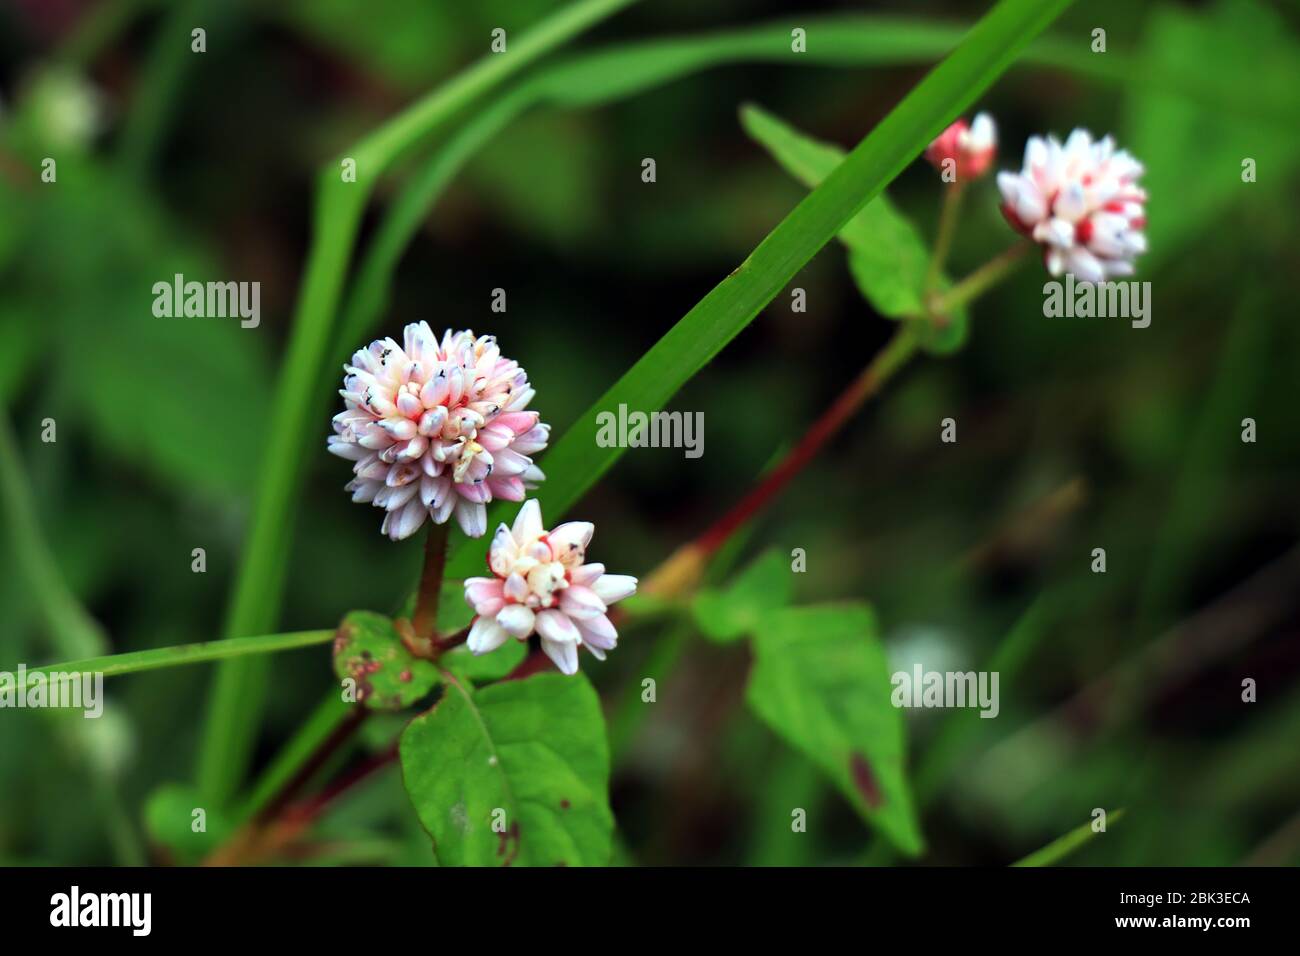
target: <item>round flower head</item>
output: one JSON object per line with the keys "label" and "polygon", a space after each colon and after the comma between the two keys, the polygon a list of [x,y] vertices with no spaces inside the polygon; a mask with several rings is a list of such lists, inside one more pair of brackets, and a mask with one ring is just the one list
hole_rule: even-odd
{"label": "round flower head", "polygon": [[539,503],[531,499],[523,505],[511,528],[500,524],[489,548],[488,563],[493,576],[465,580],[465,601],[477,612],[467,638],[468,647],[476,656],[497,649],[511,636],[525,641],[534,631],[540,636],[542,649],[565,675],[578,671],[578,645],[585,646],[597,659],[604,660],[606,651],[615,648],[618,634],[606,614],[609,605],[635,592],[637,581],[633,576],[605,574],[602,563],[585,564],[585,551],[595,529],[589,522],[567,522],[548,532],[543,526]]}
{"label": "round flower head", "polygon": [[950,167],[956,177],[953,181],[965,182],[982,176],[991,165],[996,155],[997,141],[995,124],[988,114],[982,112],[976,115],[969,127],[964,118],[953,123],[929,145],[924,154],[927,161],[942,173],[945,168],[945,161],[951,160],[954,165]]}
{"label": "round flower head", "polygon": [[1027,144],[1021,173],[1000,172],[997,180],[1003,199],[1002,210],[1010,225],[1042,246],[1046,268],[1054,277],[1069,272],[1078,280],[1094,283],[1134,274],[1134,258],[1147,250],[1144,232],[1146,192],[1135,183],[1145,170],[1127,151],[1116,150],[1111,136],[1094,142],[1088,130],[1075,129],[1063,145],[1053,137],[1031,137]]}
{"label": "round flower head", "polygon": [[346,486],[356,502],[371,502],[387,511],[381,530],[395,541],[412,535],[427,518],[444,524],[453,512],[466,535],[477,538],[486,532],[486,504],[496,498],[519,501],[545,476],[529,457],[546,447],[550,431],[534,411],[525,410],[534,394],[524,370],[514,361],[502,357],[494,337],[447,330],[440,343],[426,322],[408,324],[401,344],[388,337],[356,352],[346,367],[342,394],[347,409],[333,418],[334,435],[329,436],[328,451],[354,462],[355,479]]}

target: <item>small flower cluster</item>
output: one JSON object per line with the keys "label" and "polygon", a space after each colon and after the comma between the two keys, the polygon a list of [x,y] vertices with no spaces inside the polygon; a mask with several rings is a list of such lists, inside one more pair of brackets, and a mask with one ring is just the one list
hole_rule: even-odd
{"label": "small flower cluster", "polygon": [[576,674],[580,645],[602,661],[619,637],[607,614],[610,605],[635,592],[637,581],[631,576],[606,574],[603,564],[585,563],[585,552],[595,529],[589,522],[569,522],[546,531],[537,500],[525,500],[526,491],[545,478],[530,457],[546,447],[550,428],[526,408],[535,394],[519,364],[503,357],[493,337],[448,330],[439,341],[425,322],[406,326],[402,345],[387,337],[355,353],[344,371],[344,411],[335,416],[328,451],[354,462],[354,479],[346,486],[356,502],[369,502],[386,510],[382,531],[395,541],[411,536],[427,518],[441,525],[454,513],[466,536],[481,537],[486,531],[486,504],[495,499],[525,501],[512,527],[500,525],[489,548],[490,576],[465,580],[465,600],[477,612],[466,641],[474,655],[497,649],[511,636],[524,641],[536,632],[543,650],[564,674]]}
{"label": "small flower cluster", "polygon": [[487,561],[493,576],[471,578],[464,581],[465,600],[476,612],[466,643],[476,656],[497,649],[510,637],[525,641],[535,631],[539,636],[542,649],[565,675],[578,671],[578,646],[585,646],[598,660],[617,645],[617,632],[606,613],[610,605],[634,593],[638,582],[632,576],[607,574],[602,563],[585,563],[586,550],[595,529],[590,522],[566,522],[547,532],[537,500],[527,500],[511,527],[501,524],[493,537]]}
{"label": "small flower cluster", "polygon": [[[1063,144],[1054,137],[1031,137],[1027,142],[1021,172],[999,172],[997,182],[1002,198],[1002,211],[1009,225],[1041,247],[1045,266],[1050,275],[1072,274],[1076,280],[1095,283],[1134,274],[1136,257],[1146,251],[1146,192],[1136,184],[1144,168],[1128,151],[1118,150],[1110,136],[1095,141],[1087,130],[1075,129]],[[992,119],[981,112],[968,127],[965,120],[957,120],[929,145],[924,157],[938,168],[954,163],[958,182],[979,177],[991,166],[996,154],[996,132]]]}
{"label": "small flower cluster", "polygon": [[980,178],[991,165],[996,156],[997,141],[996,128],[992,118],[986,113],[978,113],[969,125],[964,119],[958,119],[940,134],[925,151],[925,159],[942,172],[951,169],[957,183]]}
{"label": "small flower cluster", "polygon": [[519,502],[544,476],[530,457],[546,447],[550,430],[528,406],[534,394],[523,367],[502,356],[494,337],[447,330],[440,342],[425,321],[406,326],[402,345],[390,338],[377,340],[351,357],[340,392],[347,407],[333,419],[334,434],[329,437],[328,451],[354,462],[354,479],[347,487],[356,502],[370,502],[387,511],[381,531],[397,541],[416,532],[427,518],[441,525],[453,514],[468,537],[481,537],[486,531],[486,504],[496,498]]}
{"label": "small flower cluster", "polygon": [[1069,272],[1078,280],[1095,283],[1135,273],[1134,259],[1148,248],[1144,233],[1146,192],[1136,185],[1144,167],[1126,151],[1116,149],[1111,136],[1094,142],[1088,130],[1075,129],[1063,145],[1054,137],[1031,137],[1026,146],[1022,172],[1000,172],[997,182],[1003,198],[1002,210],[1011,226],[1043,247],[1045,267],[1054,277]]}

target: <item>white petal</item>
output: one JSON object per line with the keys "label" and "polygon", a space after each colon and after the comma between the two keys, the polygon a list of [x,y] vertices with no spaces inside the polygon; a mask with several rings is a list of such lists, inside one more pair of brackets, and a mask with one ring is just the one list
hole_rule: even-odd
{"label": "white petal", "polygon": [[480,538],[486,533],[486,509],[484,504],[480,502],[472,502],[464,498],[460,498],[455,505],[456,516],[463,531],[469,538]]}
{"label": "white petal", "polygon": [[562,590],[560,594],[560,609],[572,619],[579,620],[603,615],[607,609],[606,605],[592,589],[579,586],[571,586]]}
{"label": "white petal", "polygon": [[1105,270],[1100,260],[1086,249],[1080,248],[1074,248],[1066,256],[1066,270],[1073,274],[1076,280],[1094,283],[1103,281],[1105,277]]}
{"label": "white petal", "polygon": [[410,536],[420,527],[428,513],[427,508],[416,498],[409,501],[396,517],[396,521],[390,525],[390,535],[393,540],[401,540]]}
{"label": "white petal", "polygon": [[584,644],[601,648],[606,650],[614,648],[617,644],[618,633],[606,615],[598,615],[592,618],[576,622]]}
{"label": "white petal", "polygon": [[489,550],[489,565],[494,573],[502,577],[508,576],[518,555],[518,545],[512,535],[508,526],[503,523],[498,526]]}
{"label": "white petal", "polygon": [[467,645],[474,656],[490,652],[501,646],[510,636],[505,629],[501,627],[497,621],[489,617],[481,616],[475,619],[467,638]]}
{"label": "white petal", "polygon": [[605,566],[600,563],[589,563],[570,570],[570,579],[572,584],[589,587],[605,573]]}
{"label": "white petal", "polygon": [[536,630],[545,639],[556,642],[567,642],[576,643],[580,641],[581,635],[571,619],[563,612],[553,609],[546,609],[536,615]]}
{"label": "white petal", "polygon": [[557,642],[543,638],[541,642],[541,648],[556,665],[563,674],[574,675],[578,669],[577,643]]}
{"label": "white petal", "polygon": [[521,547],[529,544],[542,535],[544,531],[539,502],[535,499],[528,499],[522,506],[512,526],[512,533],[516,541]]}
{"label": "white petal", "polygon": [[627,575],[617,575],[603,574],[591,587],[597,596],[608,605],[624,598],[635,592],[638,583],[637,578]]}
{"label": "white petal", "polygon": [[985,112],[980,112],[974,118],[970,127],[970,145],[973,150],[983,150],[993,147],[996,143],[996,128],[990,115]]}
{"label": "white petal", "polygon": [[521,639],[528,637],[533,631],[536,622],[534,612],[523,604],[510,604],[503,608],[497,615],[496,622],[512,636]]}

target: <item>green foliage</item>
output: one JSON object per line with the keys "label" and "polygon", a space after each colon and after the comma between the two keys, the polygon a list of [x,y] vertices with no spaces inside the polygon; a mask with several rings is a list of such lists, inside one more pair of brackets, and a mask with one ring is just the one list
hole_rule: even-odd
{"label": "green foliage", "polygon": [[[1003,0],[966,37],[956,50],[923,79],[794,210],[772,229],[748,257],[701,300],[632,367],[611,386],[548,451],[545,460],[548,479],[537,495],[545,514],[554,519],[564,514],[619,458],[625,449],[600,446],[596,441],[599,413],[623,405],[648,413],[662,409],[668,400],[754,319],[789,280],[909,163],[955,114],[968,105],[1009,66],[1018,51],[1068,5],[1068,0],[1043,3],[1029,0]],[[473,574],[478,560],[478,543],[461,541],[448,558],[448,573],[454,576]],[[506,509],[500,503],[489,511],[488,527],[498,523]]]}
{"label": "green foliage", "polygon": [[832,780],[863,818],[908,856],[920,853],[923,844],[905,771],[906,758],[902,712],[892,705],[888,665],[872,611],[864,605],[845,604],[790,609],[769,614],[758,628],[753,643],[755,662],[746,695],[751,706],[776,733],[810,757]]}
{"label": "green foliage", "polygon": [[599,699],[585,677],[544,674],[474,690],[449,676],[445,695],[433,709],[413,720],[401,737],[400,754],[405,787],[442,865],[604,865],[610,859],[613,818],[607,803],[609,757]]}
{"label": "green foliage", "polygon": [[[1153,10],[1136,67],[1132,97],[1127,100],[1124,145],[1147,166],[1142,184],[1150,193],[1147,235],[1152,252],[1142,260],[1144,269],[1177,252],[1183,243],[1212,232],[1227,214],[1239,214],[1240,207],[1268,195],[1267,182],[1281,183],[1300,163],[1300,136],[1293,123],[1265,120],[1251,107],[1268,106],[1271,112],[1295,114],[1300,107],[1294,76],[1299,49],[1280,12],[1254,0],[1222,0],[1203,13],[1167,4]],[[1207,111],[1199,98],[1177,91],[1197,90],[1204,81],[1205,63],[1215,63],[1216,91],[1231,98],[1231,108]],[[1257,163],[1257,183],[1242,182],[1242,162],[1249,157]],[[1155,85],[1142,81],[1149,75],[1162,73],[1178,79],[1177,85]]]}
{"label": "green foliage", "polygon": [[156,789],[145,803],[144,818],[145,826],[151,842],[165,849],[176,865],[194,866],[200,862],[234,833],[235,828],[230,820],[218,810],[209,811],[195,788],[180,784],[166,784]]}
{"label": "green foliage", "polygon": [[[1047,845],[1011,865],[1018,867],[1042,867],[1055,865],[1098,836],[1101,831],[1093,830],[1093,821],[1081,825],[1058,838]],[[1121,808],[1108,813],[1107,826],[1117,822],[1124,816],[1125,810]]]}
{"label": "green foliage", "polygon": [[786,606],[791,599],[793,588],[789,559],[780,550],[772,549],[757,558],[726,587],[702,589],[692,601],[691,609],[697,625],[704,636],[717,642],[729,642],[754,633],[768,614]]}
{"label": "green foliage", "polygon": [[339,627],[334,643],[333,658],[335,674],[341,680],[355,680],[356,700],[375,710],[399,710],[410,706],[431,692],[440,679],[438,669],[428,660],[416,657],[405,647],[391,620],[383,615],[368,611],[354,611],[347,615]]}
{"label": "green foliage", "polygon": [[[302,443],[317,405],[319,383],[350,260],[368,196],[380,177],[410,148],[498,84],[599,21],[632,4],[636,0],[577,0],[516,37],[507,54],[489,53],[366,136],[350,151],[359,171],[357,183],[341,183],[336,165],[328,162],[319,173],[312,238],[285,364],[272,401],[271,433],[285,438],[271,445],[263,461],[248,541],[243,551],[225,631],[231,636],[270,629],[281,604],[287,561],[286,548],[302,466]],[[229,801],[246,769],[261,718],[268,678],[264,663],[244,658],[219,668],[210,700],[198,771],[201,788],[217,803]]]}
{"label": "green foliage", "polygon": [[[923,347],[939,355],[955,351],[966,340],[968,315],[964,306],[957,309],[942,325],[922,319],[926,311],[924,297],[930,253],[920,233],[882,192],[847,223],[838,236],[847,249],[850,272],[864,297],[884,317],[904,321],[913,320],[914,329]],[[748,134],[767,149],[785,170],[809,188],[814,188],[842,162],[845,154],[838,148],[806,136],[757,106],[747,105],[741,109],[741,122]],[[939,290],[950,286],[946,277],[939,282]]]}
{"label": "green foliage", "polygon": [[464,644],[447,651],[439,660],[439,664],[457,676],[476,684],[485,683],[503,678],[524,660],[528,651],[528,643],[510,639],[502,646],[488,654],[474,656]]}

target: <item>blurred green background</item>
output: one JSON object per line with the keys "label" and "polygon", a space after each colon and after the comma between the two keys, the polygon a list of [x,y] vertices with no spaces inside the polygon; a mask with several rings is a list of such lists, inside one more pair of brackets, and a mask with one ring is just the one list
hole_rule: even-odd
{"label": "blurred green background", "polygon": [[[1089,819],[1093,807],[1128,807],[1128,817],[1071,859],[1089,865],[1300,863],[1300,429],[1296,219],[1300,72],[1294,3],[1097,1],[1073,6],[1047,35],[1072,58],[1114,58],[1091,70],[1036,62],[1014,66],[978,104],[999,121],[1002,168],[1018,168],[1026,136],[1081,127],[1112,133],[1147,166],[1152,324],[1043,318],[1040,269],[1032,264],[974,307],[970,342],[957,356],[918,361],[867,408],[755,526],[739,560],[770,546],[807,549],[808,572],[795,578],[799,602],[852,597],[873,602],[899,668],[981,669],[1000,647],[1001,715],[909,711],[909,744],[931,864],[1006,864]],[[309,236],[312,176],[326,159],[485,51],[494,26],[515,33],[563,4],[558,0],[296,0],[281,3],[6,0],[0,8],[0,390],[39,523],[64,579],[120,652],[217,637],[256,482],[268,411]],[[929,63],[909,59],[876,67],[726,64],[593,111],[530,111],[468,162],[403,259],[379,335],[412,321],[489,331],[526,367],[557,435],[750,250],[804,193],[739,129],[737,106],[753,100],[817,137],[851,147],[908,91]],[[686,635],[682,656],[614,767],[612,798],[624,861],[647,864],[826,864],[891,860],[841,798],[743,706],[748,651]],[[856,293],[840,246],[829,245],[792,284],[808,290],[808,313],[794,314],[784,293],[671,406],[706,413],[705,456],[632,449],[577,510],[597,525],[594,558],[642,575],[724,510],[857,373],[892,330]],[[0,714],[0,864],[118,862],[159,786],[191,779],[211,668],[199,665],[110,681],[110,713],[84,733],[30,711]],[[380,512],[347,501],[348,465],[325,454],[326,417],[311,441],[281,629],[329,628],[352,607],[392,611],[415,581],[421,545],[380,537]],[[968,24],[987,4],[652,0],[598,27],[578,48],[783,19],[850,13]],[[318,862],[429,863],[428,843],[391,768],[351,795],[324,821]],[[0,550],[0,670],[72,657],[37,601],[17,533]],[[242,331],[235,320],[154,318],[151,286],[178,271],[190,278],[261,281],[262,326]],[[275,753],[333,680],[325,648],[278,655],[258,763]],[[632,623],[608,663],[583,665],[613,712],[670,635],[662,625]],[[949,269],[961,276],[1010,242],[990,179],[972,190]],[[940,192],[933,169],[916,162],[888,190],[903,211],[932,237]],[[402,722],[371,720],[360,746],[384,748]],[[407,169],[382,187],[364,239]],[[940,419],[958,419],[958,444],[938,442]],[[207,28],[207,54],[189,53],[191,26]],[[808,833],[790,832],[794,806],[809,809]],[[1089,573],[1092,548],[1107,549],[1108,573]],[[57,156],[57,184],[39,181],[44,156]],[[496,286],[509,290],[505,316],[488,308]],[[1089,52],[1093,28],[1106,28],[1108,53]],[[207,549],[207,573],[191,573],[192,548]],[[645,156],[657,159],[657,183],[639,180]],[[1257,420],[1257,443],[1240,441],[1244,417]],[[57,443],[40,441],[43,419],[57,420]],[[1240,700],[1245,677],[1258,681],[1258,702]],[[1257,183],[1240,180],[1245,157],[1257,160]]]}

